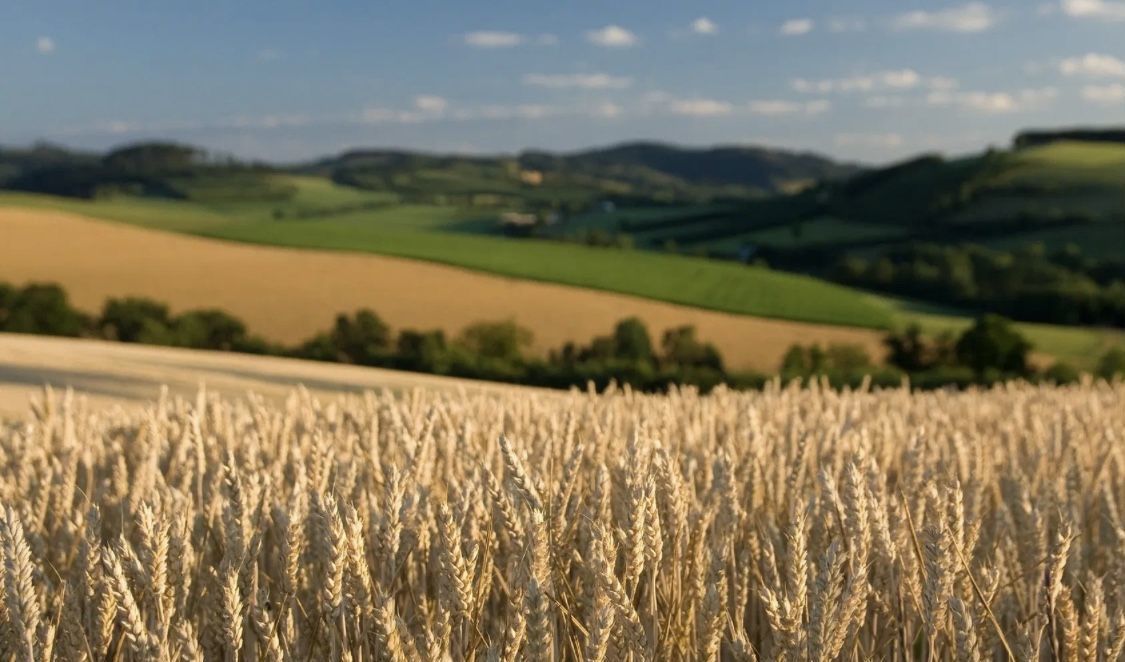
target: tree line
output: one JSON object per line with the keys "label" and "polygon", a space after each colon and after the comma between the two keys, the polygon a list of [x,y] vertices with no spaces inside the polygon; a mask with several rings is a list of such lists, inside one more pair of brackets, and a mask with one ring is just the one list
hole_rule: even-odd
{"label": "tree line", "polygon": [[1092,324],[1125,327],[1125,262],[1099,261],[1085,257],[1079,247],[1071,245],[1049,254],[1040,243],[1014,251],[998,251],[975,245],[954,246],[930,244],[912,244],[887,251],[876,259],[849,257],[841,259],[834,270],[834,280],[847,284],[950,305],[995,312],[1020,320],[1061,324]]}
{"label": "tree line", "polygon": [[[716,346],[699,338],[693,325],[669,328],[655,339],[643,321],[633,316],[619,321],[610,332],[584,343],[569,342],[541,357],[531,353],[532,333],[511,320],[478,322],[449,337],[443,330],[393,329],[371,309],[339,314],[328,329],[295,346],[282,346],[252,334],[240,319],[218,309],[197,309],[173,314],[167,304],[141,297],[109,298],[95,316],[72,307],[64,289],[54,284],[33,284],[17,287],[0,283],[0,332],[99,338],[124,342],[291,357],[556,388],[626,384],[641,391],[662,391],[676,384],[694,385],[705,391],[721,384],[734,388],[759,388],[775,376],[729,370]],[[1028,360],[1032,346],[1006,319],[986,314],[956,338],[950,334],[928,337],[916,326],[886,335],[887,363],[880,366],[860,345],[793,345],[783,358],[777,375],[784,379],[818,379],[836,386],[854,386],[864,382],[897,387],[907,376],[916,387],[966,386],[1016,378],[1060,383],[1078,380],[1078,371],[1060,362],[1038,373]],[[1117,348],[1104,355],[1096,373],[1107,378],[1125,374],[1125,352]]]}

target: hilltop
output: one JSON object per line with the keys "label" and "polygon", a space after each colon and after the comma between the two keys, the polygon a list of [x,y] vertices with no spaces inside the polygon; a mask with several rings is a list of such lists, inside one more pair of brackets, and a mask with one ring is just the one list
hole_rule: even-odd
{"label": "hilltop", "polygon": [[641,141],[570,153],[527,151],[512,155],[478,156],[428,153],[402,150],[359,149],[297,165],[249,163],[212,155],[189,145],[156,142],[127,145],[100,155],[47,145],[23,149],[0,149],[0,188],[85,198],[124,193],[166,198],[208,200],[234,197],[284,200],[293,191],[269,185],[270,175],[282,173],[319,176],[356,189],[393,193],[401,199],[419,202],[579,211],[597,200],[687,202],[721,199],[744,199],[802,188],[823,180],[846,177],[860,170],[857,166],[838,163],[824,156],[759,147],[692,148]]}

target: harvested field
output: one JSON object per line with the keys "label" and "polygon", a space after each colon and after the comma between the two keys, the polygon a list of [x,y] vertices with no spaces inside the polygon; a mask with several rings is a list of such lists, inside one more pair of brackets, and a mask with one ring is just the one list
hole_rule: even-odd
{"label": "harvested field", "polygon": [[218,352],[137,345],[94,340],[59,338],[0,333],[0,418],[24,414],[30,401],[48,385],[60,392],[68,388],[77,389],[92,407],[121,406],[134,409],[157,398],[164,387],[171,396],[194,397],[202,384],[210,392],[238,398],[252,392],[276,404],[299,385],[318,397],[331,397],[368,390],[386,389],[401,391],[416,389],[507,392],[525,387],[374,368]]}
{"label": "harvested field", "polygon": [[882,356],[879,331],[732,315],[588,289],[507,278],[431,263],[381,256],[236,244],[150,230],[55,211],[0,207],[0,282],[50,281],[60,283],[80,307],[95,312],[109,296],[142,295],[166,302],[175,310],[214,306],[242,318],[252,331],[275,341],[294,343],[330,326],[335,314],[369,306],[396,328],[441,328],[452,335],[475,321],[514,319],[534,332],[536,351],[544,352],[568,341],[588,342],[594,336],[608,333],[619,319],[633,315],[645,320],[654,336],[673,326],[695,324],[701,337],[716,344],[731,368],[775,371],[791,343],[854,343],[864,346],[874,356]]}
{"label": "harvested field", "polygon": [[84,409],[69,399],[47,398],[19,424],[0,426],[0,548],[4,563],[1,642],[7,657],[24,660],[736,660],[1120,660],[1125,642],[1125,481],[1120,434],[1125,427],[1125,384],[1090,383],[1062,389],[1011,384],[987,391],[919,393],[778,389],[755,393],[677,391],[665,396],[545,392],[372,394],[326,403],[298,395],[280,406],[210,397],[167,399],[140,413]]}

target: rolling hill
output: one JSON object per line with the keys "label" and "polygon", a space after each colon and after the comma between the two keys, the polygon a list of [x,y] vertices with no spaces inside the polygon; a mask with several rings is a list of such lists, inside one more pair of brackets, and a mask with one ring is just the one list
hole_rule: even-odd
{"label": "rolling hill", "polygon": [[[474,322],[513,319],[533,332],[535,351],[541,355],[570,341],[588,342],[593,336],[607,333],[621,319],[634,315],[645,321],[654,334],[685,324],[695,325],[701,337],[716,344],[729,364],[738,369],[775,370],[791,342],[852,343],[864,346],[873,356],[881,353],[879,330],[782,320],[718,312],[604,291],[492,275],[434,263],[347,251],[303,250],[223,241],[135,227],[47,209],[13,208],[0,197],[0,281],[19,283],[38,281],[58,282],[70,293],[76,305],[93,313],[108,297],[143,296],[166,302],[176,311],[205,307],[220,308],[244,320],[251,331],[274,341],[293,345],[330,326],[336,314],[369,307],[395,328],[442,329],[451,337]],[[870,313],[890,322],[891,310],[862,294],[786,275],[738,269],[730,274],[707,272],[708,267],[735,267],[699,260],[676,267],[674,256],[651,256],[711,284],[694,292],[743,293],[742,306],[782,299],[785,292],[805,292],[807,310],[818,313],[817,304],[838,295],[858,306],[850,314]],[[581,262],[582,247],[548,244],[553,255]],[[602,274],[608,284],[621,270],[607,272],[603,262],[588,272]],[[584,248],[598,260],[612,259],[616,252]],[[517,249],[523,242],[506,240]],[[675,283],[669,278],[656,285]]]}
{"label": "rolling hill", "polygon": [[[47,147],[0,152],[0,188],[42,190],[66,195],[0,191],[0,204],[67,211],[159,229],[256,244],[362,252],[424,260],[509,277],[583,287],[729,313],[812,323],[883,329],[911,316],[897,303],[827,283],[825,279],[943,305],[942,315],[964,318],[986,309],[1033,321],[1117,325],[1125,262],[1125,144],[1112,140],[1114,132],[1021,133],[1014,148],[951,159],[928,154],[880,169],[861,170],[812,156],[753,148],[690,149],[642,142],[567,154],[532,152],[502,157],[443,156],[384,150],[363,150],[288,168],[233,162],[181,145],[143,144],[95,156]],[[767,263],[773,270],[738,263]]]}
{"label": "rolling hill", "polygon": [[[0,243],[0,282],[56,281],[64,286],[79,306],[93,312],[110,296],[139,295],[170,303],[174,311],[217,306],[245,320],[252,331],[279,342],[293,343],[327,327],[336,313],[370,306],[397,328],[440,328],[452,335],[473,321],[512,319],[532,330],[538,352],[607,332],[621,318],[635,314],[655,332],[683,324],[696,325],[702,338],[715,343],[732,368],[774,371],[792,343],[859,344],[875,357],[881,354],[882,329],[918,322],[931,332],[960,331],[970,322],[965,316],[787,274],[700,259],[479,236],[481,244],[461,243],[473,236],[393,228],[367,235],[370,252],[437,256],[424,262],[349,251],[308,249],[304,240],[348,246],[358,236],[344,223],[333,231],[287,237],[302,250],[185,236],[181,233],[230,237],[262,227],[258,222],[204,213],[179,201],[142,206],[137,200],[84,202],[53,197],[0,194],[0,230],[8,241]],[[1088,368],[1110,347],[1125,346],[1125,331],[1021,323],[1019,328],[1040,352]],[[492,269],[506,267],[534,274],[530,281],[433,263],[458,260],[469,264],[464,255],[476,255]],[[600,279],[594,289],[541,282],[562,273]],[[718,300],[741,307],[735,314],[704,309]],[[790,314],[808,314],[822,322],[782,319]],[[521,253],[530,246],[542,246],[543,253]],[[479,253],[465,252],[465,246],[484,246]],[[489,248],[504,247],[498,256],[490,257]],[[151,229],[175,227],[180,234]],[[125,221],[110,224],[96,217]],[[684,305],[665,302],[680,297]]]}
{"label": "rolling hill", "polygon": [[[734,258],[743,246],[750,245],[779,261],[797,262],[804,251],[822,262],[826,248],[835,256],[911,242],[966,243],[1006,247],[1043,240],[1051,248],[1073,242],[1093,256],[1118,256],[1125,233],[1125,143],[1060,141],[954,159],[926,155],[881,169],[865,171],[843,180],[826,182],[794,195],[701,208],[684,206],[674,210],[664,209],[659,218],[641,219],[629,210],[580,221],[580,226],[631,235],[637,245],[658,247],[672,241],[679,249]],[[562,227],[551,230],[555,235],[567,232]]]}

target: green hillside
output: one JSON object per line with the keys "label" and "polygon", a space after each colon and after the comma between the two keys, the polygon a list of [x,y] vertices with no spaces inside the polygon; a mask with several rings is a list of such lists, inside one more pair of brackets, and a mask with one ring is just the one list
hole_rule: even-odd
{"label": "green hillside", "polygon": [[[816,252],[817,261],[823,258],[819,248],[831,248],[836,255],[914,241],[945,243],[975,243],[1007,247],[1043,240],[1049,249],[1073,242],[1091,255],[1100,256],[1122,248],[1104,240],[1115,232],[1125,233],[1125,144],[1061,142],[950,160],[928,155],[881,169],[864,172],[845,180],[825,183],[797,194],[730,204],[701,218],[694,207],[681,207],[679,218],[650,228],[637,223],[635,211],[627,209],[599,217],[598,230],[635,235],[636,243],[649,245],[649,234],[659,226],[659,241],[674,241],[680,248],[722,257],[736,257],[739,248],[748,244],[774,258],[796,260],[800,251]],[[592,229],[588,218],[578,216],[576,228]],[[675,218],[675,211],[663,209],[660,216]],[[564,235],[565,229],[551,229],[550,234]]]}

